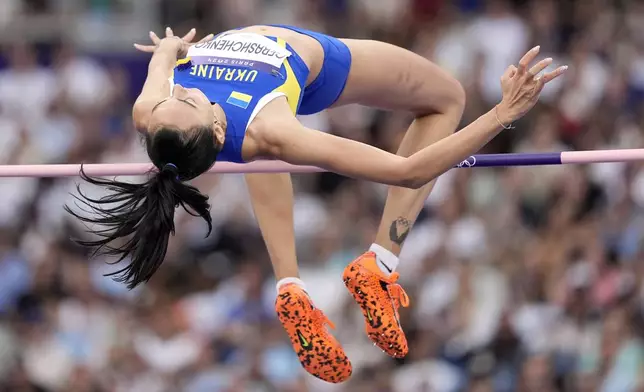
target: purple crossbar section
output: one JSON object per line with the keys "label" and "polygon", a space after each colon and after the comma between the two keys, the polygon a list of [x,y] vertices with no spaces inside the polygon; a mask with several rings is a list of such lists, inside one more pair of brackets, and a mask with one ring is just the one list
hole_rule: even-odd
{"label": "purple crossbar section", "polygon": [[[543,153],[513,154],[485,154],[471,156],[456,166],[457,168],[478,167],[521,166],[597,163],[616,162],[644,161],[644,149],[625,149],[619,150],[582,151]],[[238,164],[222,162],[217,163],[210,169],[209,173],[308,173],[326,171],[320,168],[308,166],[297,166],[278,161],[258,161],[246,164]],[[78,176],[80,168],[79,164],[64,164],[62,165],[0,165],[0,177],[61,177]],[[83,166],[88,175],[99,176],[140,175],[154,169],[150,163],[136,163],[132,164],[88,164]]]}
{"label": "purple crossbar section", "polygon": [[552,153],[544,153],[522,154],[518,153],[508,154],[493,154],[477,155],[471,156],[454,167],[458,168],[479,167],[517,166],[551,165],[562,164],[561,153],[554,152]]}

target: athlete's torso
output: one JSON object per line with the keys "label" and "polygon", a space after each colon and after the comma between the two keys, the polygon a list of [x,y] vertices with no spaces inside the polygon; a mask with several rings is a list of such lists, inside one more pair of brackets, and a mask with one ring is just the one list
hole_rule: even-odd
{"label": "athlete's torso", "polygon": [[[303,57],[284,38],[259,34],[252,30],[257,30],[264,33],[275,33],[274,28],[255,26],[245,29],[230,31],[219,35],[212,41],[195,45],[189,49],[187,58],[180,61],[175,69],[172,82],[187,88],[196,88],[203,92],[213,104],[220,105],[226,116],[227,127],[224,147],[218,157],[219,161],[242,162],[241,151],[244,138],[249,125],[263,107],[269,102],[278,97],[285,96],[293,113],[297,112],[304,88],[316,72],[315,47],[309,49],[297,40],[309,39],[309,37],[290,38],[302,53]],[[309,68],[313,68],[313,72],[309,72]]]}

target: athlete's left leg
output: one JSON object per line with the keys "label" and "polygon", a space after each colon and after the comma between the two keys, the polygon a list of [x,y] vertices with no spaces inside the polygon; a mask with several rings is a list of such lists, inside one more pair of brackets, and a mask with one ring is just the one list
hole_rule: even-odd
{"label": "athlete's left leg", "polygon": [[[460,83],[446,72],[428,60],[412,52],[383,42],[347,39],[342,41],[349,47],[352,57],[352,63],[346,87],[336,105],[355,103],[390,110],[401,110],[412,112],[415,118],[405,135],[397,152],[398,155],[408,156],[453,133],[459,125],[465,104],[465,92]],[[383,216],[376,239],[376,243],[395,254],[399,254],[406,236],[418,215],[435,182],[435,180],[419,190],[394,187],[390,188]]]}
{"label": "athlete's left leg", "polygon": [[[407,156],[453,133],[459,124],[465,106],[465,93],[460,83],[434,64],[422,57],[404,49],[377,41],[343,40],[351,51],[352,63],[347,84],[336,106],[351,103],[356,103],[385,109],[411,111],[415,118],[403,139],[397,154]],[[376,239],[370,250],[347,267],[343,277],[349,290],[362,308],[366,321],[367,332],[372,341],[392,357],[404,357],[408,351],[407,343],[398,318],[398,304],[406,306],[408,301],[405,293],[396,282],[398,276],[395,272],[401,247],[434,185],[434,181],[417,190],[394,187],[390,187],[383,214]]]}

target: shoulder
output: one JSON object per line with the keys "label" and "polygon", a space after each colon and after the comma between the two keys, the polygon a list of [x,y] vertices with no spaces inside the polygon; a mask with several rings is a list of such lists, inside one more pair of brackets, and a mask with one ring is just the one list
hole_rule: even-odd
{"label": "shoulder", "polygon": [[281,96],[266,104],[249,125],[246,134],[243,149],[246,150],[248,142],[248,149],[254,154],[249,154],[254,159],[271,159],[276,157],[284,143],[288,143],[292,138],[295,133],[303,127],[297,119],[292,113],[286,97]]}

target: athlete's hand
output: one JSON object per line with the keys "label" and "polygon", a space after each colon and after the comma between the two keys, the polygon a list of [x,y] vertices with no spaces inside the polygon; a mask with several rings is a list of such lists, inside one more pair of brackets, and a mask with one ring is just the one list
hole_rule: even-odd
{"label": "athlete's hand", "polygon": [[497,113],[499,121],[505,125],[509,125],[523,116],[535,105],[544,86],[549,82],[562,75],[568,67],[566,66],[561,66],[551,72],[539,74],[544,70],[553,62],[552,58],[547,58],[538,62],[530,68],[528,68],[538,55],[540,48],[541,47],[537,46],[526,53],[519,62],[518,67],[511,64],[501,78],[501,82],[503,97],[501,102],[497,106]]}
{"label": "athlete's hand", "polygon": [[[160,46],[163,41],[167,40],[180,41],[176,43],[178,50],[178,58],[182,58],[186,56],[189,47],[193,45],[192,41],[196,35],[196,29],[191,29],[185,36],[181,37],[175,36],[171,28],[167,27],[165,31],[165,37],[162,39],[157,36],[157,34],[151,31],[149,35],[153,45],[143,45],[135,43],[134,46],[137,50],[148,53],[152,53]],[[198,42],[204,42],[214,39],[214,34],[209,34]]]}

